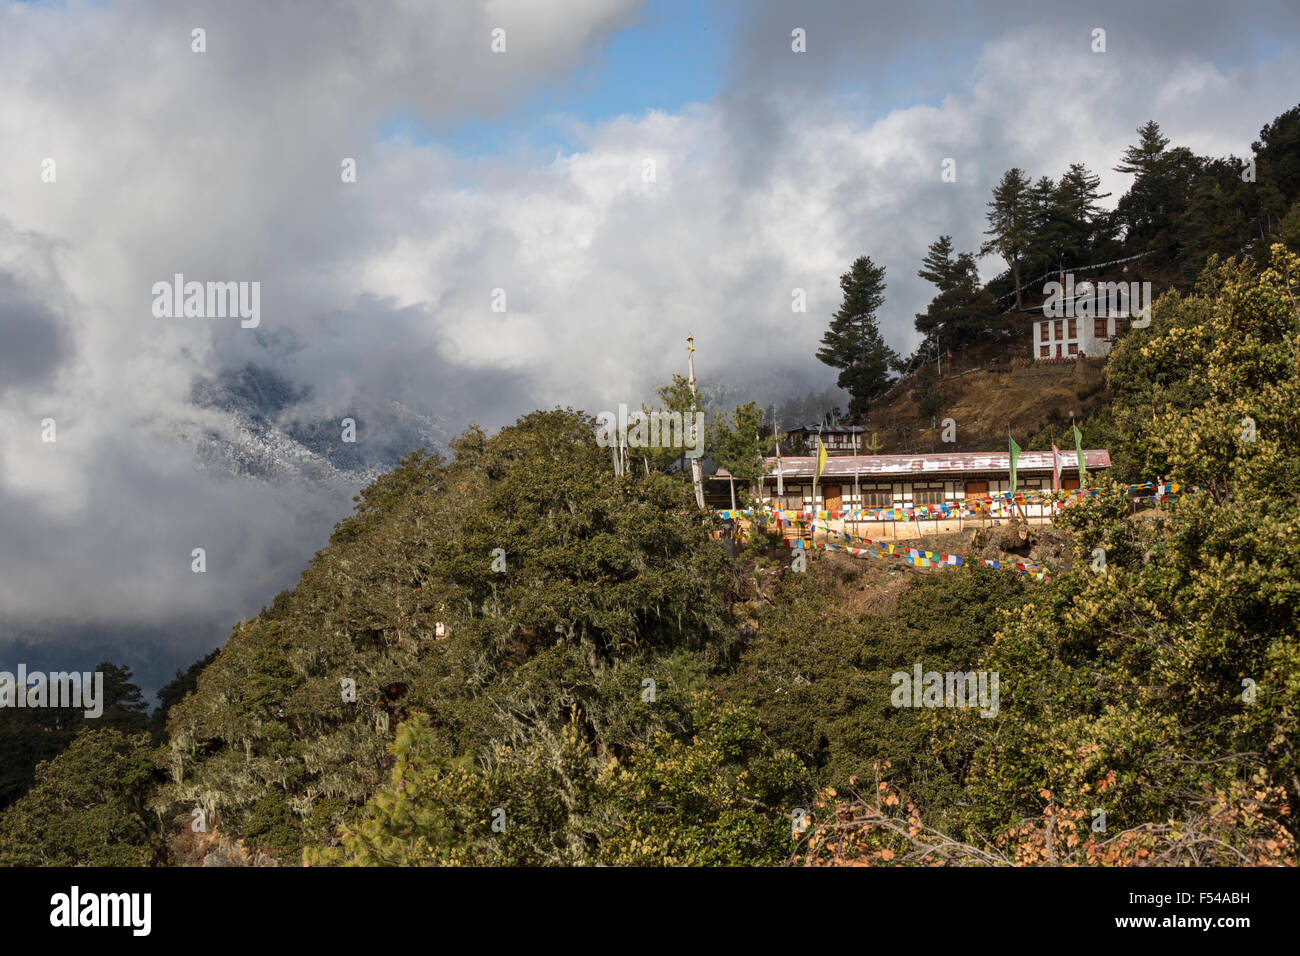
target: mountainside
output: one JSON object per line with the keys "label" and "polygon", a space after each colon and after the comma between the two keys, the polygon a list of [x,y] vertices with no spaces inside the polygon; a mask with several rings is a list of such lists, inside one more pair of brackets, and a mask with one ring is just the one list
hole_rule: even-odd
{"label": "mountainside", "polygon": [[[902,381],[883,400],[874,401],[868,419],[872,434],[865,440],[880,442],[874,453],[887,454],[1006,450],[1008,429],[1027,448],[1041,448],[1041,443],[1025,442],[1026,438],[1054,428],[1059,437],[1069,429],[1072,415],[1081,421],[1105,401],[1104,360],[1082,360],[1057,364],[1043,363],[1029,368],[987,367],[936,375],[933,368]],[[952,423],[953,442],[944,441],[948,418]]]}
{"label": "mountainside", "polygon": [[[209,379],[197,381],[192,388],[191,402],[199,411],[190,421],[168,424],[172,434],[193,446],[200,463],[219,474],[252,477],[272,482],[356,487],[373,481],[411,448],[445,449],[449,435],[440,420],[418,413],[395,401],[371,403],[357,398],[345,413],[324,421],[309,389],[298,389],[271,368],[249,365],[237,370],[226,370]],[[351,419],[350,433],[344,419]]]}

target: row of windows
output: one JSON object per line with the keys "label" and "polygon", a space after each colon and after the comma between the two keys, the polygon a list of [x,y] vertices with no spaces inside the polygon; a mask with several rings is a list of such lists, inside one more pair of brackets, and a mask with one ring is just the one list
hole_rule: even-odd
{"label": "row of windows", "polygon": [[[1051,346],[1041,344],[1039,356],[1043,358],[1051,357]],[[1078,355],[1078,343],[1070,343],[1068,346],[1068,355]]]}
{"label": "row of windows", "polygon": [[[1077,338],[1077,319],[1056,319],[1055,322],[1055,338],[1059,340],[1067,338]],[[1094,338],[1105,338],[1109,337],[1108,324],[1108,319],[1104,318],[1094,319]],[[1046,323],[1038,324],[1040,342],[1046,342],[1049,338],[1049,329]],[[1068,320],[1068,334],[1064,331]]]}
{"label": "row of windows", "polygon": [[[1071,319],[1067,320],[1059,319],[1054,321],[1055,331],[1055,337],[1059,339],[1067,337],[1064,328],[1068,320],[1068,337],[1072,338],[1077,337],[1077,319]],[[1049,337],[1049,327],[1047,323],[1038,325],[1040,341],[1046,341]]]}
{"label": "row of windows", "polygon": [[[901,506],[906,498],[901,492],[897,493],[891,488],[861,488],[861,504],[856,507],[879,509]],[[913,488],[911,499],[914,505],[936,505],[950,500],[943,487],[931,487]],[[777,499],[777,507],[792,510],[802,509],[809,502],[803,493],[792,492]],[[820,488],[823,503],[841,501],[852,496],[851,490],[844,488],[842,499],[839,487],[833,485]],[[961,497],[973,497],[987,494],[989,489],[988,481],[970,481],[965,483]],[[1036,490],[1044,487],[1043,479],[1022,479],[1017,486],[1022,490]],[[1068,491],[1078,487],[1077,477],[1072,479],[1063,475],[1063,484]]]}

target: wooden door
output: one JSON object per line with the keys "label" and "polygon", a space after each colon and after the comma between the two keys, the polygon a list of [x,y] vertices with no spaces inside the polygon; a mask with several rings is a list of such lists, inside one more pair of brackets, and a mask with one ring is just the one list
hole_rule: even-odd
{"label": "wooden door", "polygon": [[823,489],[824,510],[837,510],[842,507],[841,502],[842,498],[840,485],[825,485]]}

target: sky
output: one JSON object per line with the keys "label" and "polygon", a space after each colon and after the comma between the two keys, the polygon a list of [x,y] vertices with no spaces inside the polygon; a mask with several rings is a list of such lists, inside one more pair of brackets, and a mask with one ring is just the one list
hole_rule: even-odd
{"label": "sky", "polygon": [[[225,474],[201,453],[204,435],[240,442],[242,424],[194,400],[196,384],[244,367],[269,370],[292,396],[279,421],[331,433],[350,414],[381,465],[396,453],[381,424],[396,415],[424,416],[452,436],[473,421],[494,429],[537,407],[637,405],[685,364],[685,336],[695,335],[697,374],[740,398],[770,403],[833,384],[835,374],[812,356],[840,296],[838,278],[862,254],[887,269],[882,333],[902,353],[918,344],[911,321],[931,297],[916,271],[930,241],[949,233],[961,251],[978,247],[989,190],[1009,166],[1056,177],[1076,160],[1100,174],[1113,203],[1129,180],[1111,169],[1142,123],[1155,118],[1172,141],[1206,155],[1246,155],[1261,126],[1300,101],[1300,5],[1289,3],[912,3],[640,0],[211,2],[0,3],[0,497],[0,666],[87,667],[105,656],[132,665],[148,691],[222,640],[296,578],[350,507],[355,484]],[[260,282],[260,321],[154,315],[154,284],[180,273],[188,280]],[[980,262],[986,280],[1003,268],[992,256]],[[205,549],[206,571],[193,572],[193,548]],[[944,159],[955,161],[956,182],[940,179]],[[794,289],[806,294],[806,313],[792,312]]]}

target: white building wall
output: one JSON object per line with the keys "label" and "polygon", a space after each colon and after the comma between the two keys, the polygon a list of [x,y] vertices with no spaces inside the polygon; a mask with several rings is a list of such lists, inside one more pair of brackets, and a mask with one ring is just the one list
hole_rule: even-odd
{"label": "white building wall", "polygon": [[[1032,354],[1035,359],[1060,357],[1069,358],[1079,354],[1094,357],[1109,355],[1116,331],[1116,316],[1110,316],[1105,319],[1106,325],[1106,337],[1096,336],[1095,318],[1037,319],[1033,324]],[[1070,327],[1073,322],[1076,334],[1070,336]],[[1044,345],[1049,350],[1045,356],[1042,350]],[[1072,345],[1076,347],[1074,352],[1069,351]]]}
{"label": "white building wall", "polygon": [[[1010,488],[1010,476],[981,478],[960,476],[918,480],[885,481],[872,478],[860,480],[860,492],[855,496],[852,477],[846,480],[832,478],[819,483],[815,500],[812,483],[804,480],[788,481],[784,484],[785,502],[775,502],[775,481],[766,483],[766,497],[773,507],[809,510],[826,510],[824,486],[839,484],[841,488],[840,509],[867,507],[863,503],[866,491],[888,485],[892,488],[892,503],[869,506],[875,508],[912,509],[916,507],[917,488],[943,487],[943,502],[951,504],[966,498],[967,481],[987,481],[989,495],[1008,492]],[[1006,521],[1019,517],[1018,510],[1006,502],[996,514],[953,516],[949,518],[830,520],[831,527],[870,537],[912,537],[918,529],[924,533],[938,533],[978,527],[984,521]],[[1026,518],[1034,522],[1048,522],[1053,515],[1051,502],[1021,504]],[[1028,492],[1051,488],[1051,476],[1018,476],[1017,491]]]}

